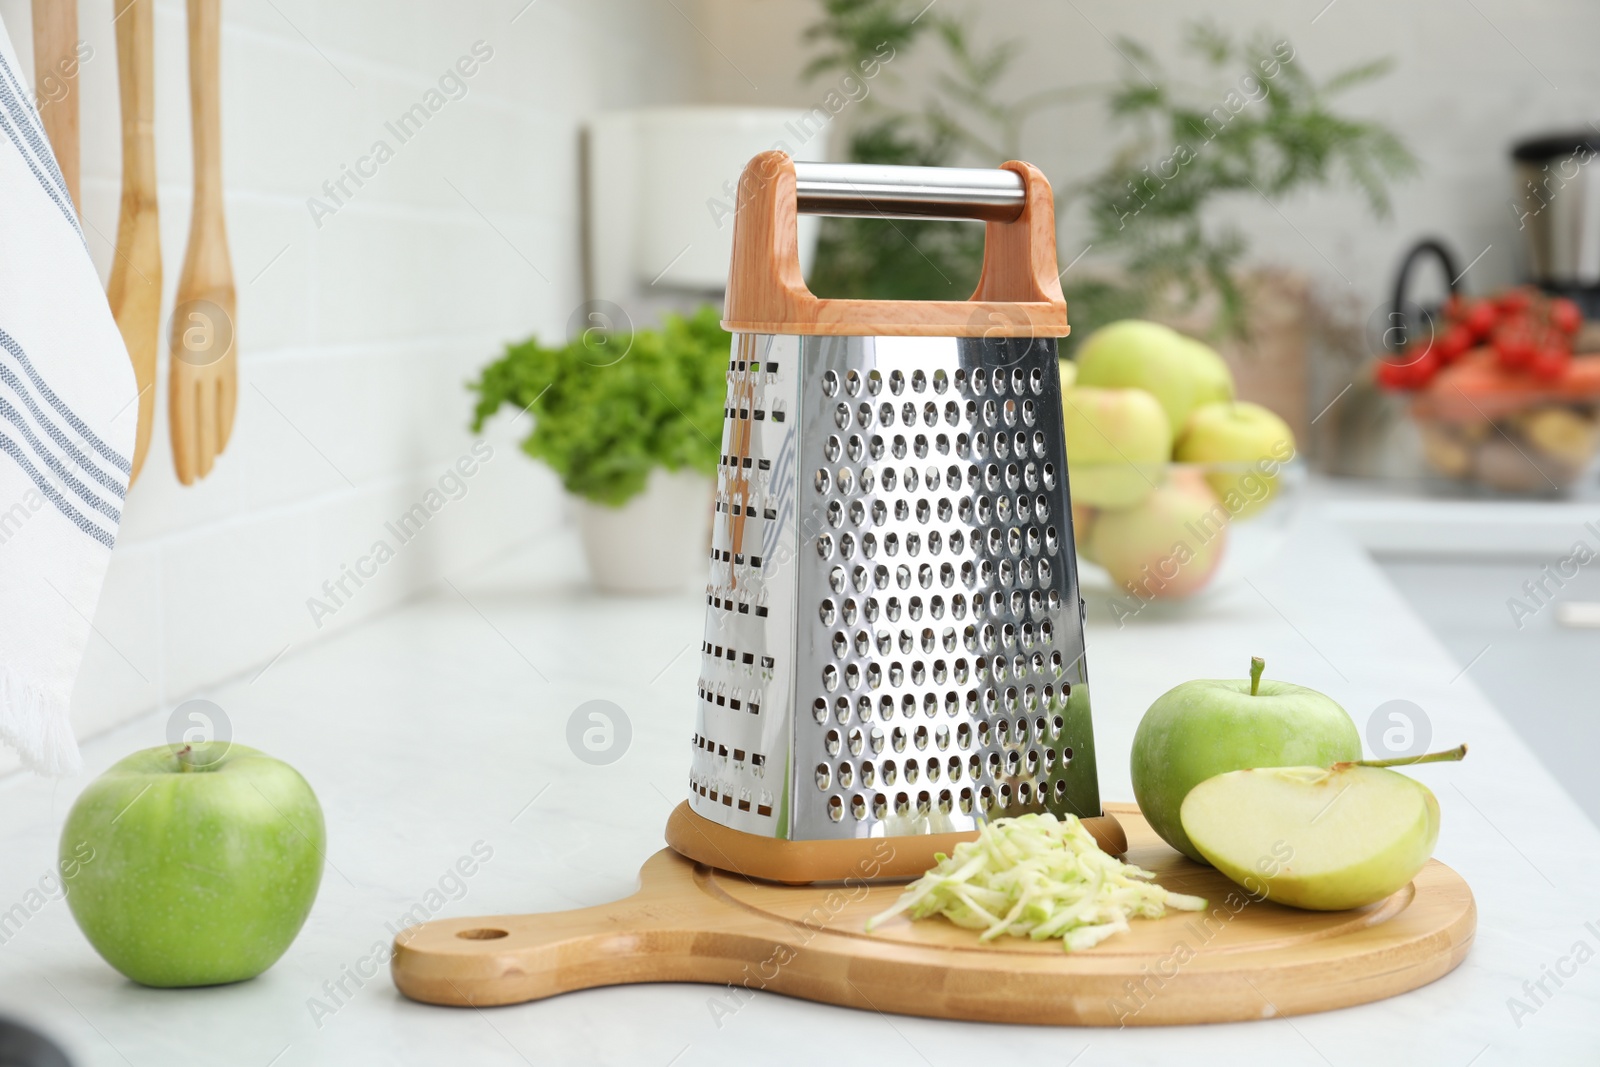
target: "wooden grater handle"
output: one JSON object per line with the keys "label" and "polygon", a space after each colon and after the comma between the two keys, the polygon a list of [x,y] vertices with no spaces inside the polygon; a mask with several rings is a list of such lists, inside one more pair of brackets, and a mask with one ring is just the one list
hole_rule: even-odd
{"label": "wooden grater handle", "polygon": [[[1013,160],[1002,167],[1021,177],[1023,193],[1021,210],[989,213],[983,269],[976,290],[968,301],[895,301],[818,298],[805,285],[799,266],[797,220],[800,210],[795,164],[785,152],[771,151],[754,156],[741,175],[723,327],[735,333],[863,336],[1062,337],[1070,331],[1056,265],[1053,199],[1048,181],[1035,166]],[[879,175],[893,168],[870,168]]]}

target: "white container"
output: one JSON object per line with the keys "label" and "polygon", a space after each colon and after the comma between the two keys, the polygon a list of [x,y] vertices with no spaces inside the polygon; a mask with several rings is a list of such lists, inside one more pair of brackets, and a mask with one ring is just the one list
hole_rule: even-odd
{"label": "white container", "polygon": [[684,591],[692,578],[702,582],[708,567],[713,480],[692,471],[670,472],[659,467],[652,472],[643,491],[617,508],[580,498],[576,499],[578,526],[593,582],[602,592],[621,595],[653,595]]}
{"label": "white container", "polygon": [[[825,112],[798,109],[680,106],[601,113],[588,123],[587,179],[590,297],[627,305],[642,292],[656,292],[662,288],[700,292],[720,291],[726,286],[739,175],[752,155],[777,147],[802,160],[826,161],[829,126]],[[797,219],[801,271],[809,271],[820,220],[807,216]]]}

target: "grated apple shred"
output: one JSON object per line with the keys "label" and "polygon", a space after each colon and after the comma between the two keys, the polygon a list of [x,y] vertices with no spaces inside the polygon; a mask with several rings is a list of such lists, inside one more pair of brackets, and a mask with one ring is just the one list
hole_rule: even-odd
{"label": "grated apple shred", "polygon": [[937,854],[938,864],[909,886],[893,906],[867,922],[867,931],[906,911],[913,920],[939,915],[964,928],[982,930],[982,942],[1007,934],[1041,940],[1061,937],[1067,952],[1088,948],[1128,928],[1129,917],[1160,918],[1167,909],[1202,911],[1207,903],[1203,898],[1171,892],[1149,881],[1155,875],[1104,853],[1077,817],[1070,815],[1060,820],[1050,814],[1030,814],[996,820],[984,826],[975,840],[957,845],[952,855]]}

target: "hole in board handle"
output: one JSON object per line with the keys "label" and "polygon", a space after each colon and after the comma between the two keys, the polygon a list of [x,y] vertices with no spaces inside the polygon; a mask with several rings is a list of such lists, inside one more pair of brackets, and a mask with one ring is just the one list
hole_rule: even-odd
{"label": "hole in board handle", "polygon": [[496,928],[473,928],[456,932],[455,936],[460,939],[473,940],[493,940],[508,937],[508,931]]}

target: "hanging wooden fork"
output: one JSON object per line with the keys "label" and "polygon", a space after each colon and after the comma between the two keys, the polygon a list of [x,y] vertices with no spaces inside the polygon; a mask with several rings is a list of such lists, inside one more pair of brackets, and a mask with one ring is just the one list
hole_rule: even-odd
{"label": "hanging wooden fork", "polygon": [[227,243],[222,190],[220,127],[220,0],[188,0],[189,69],[194,163],[194,193],[190,232],[170,326],[169,417],[175,468],[180,482],[187,485],[207,475],[231,436],[237,398],[236,296]]}

